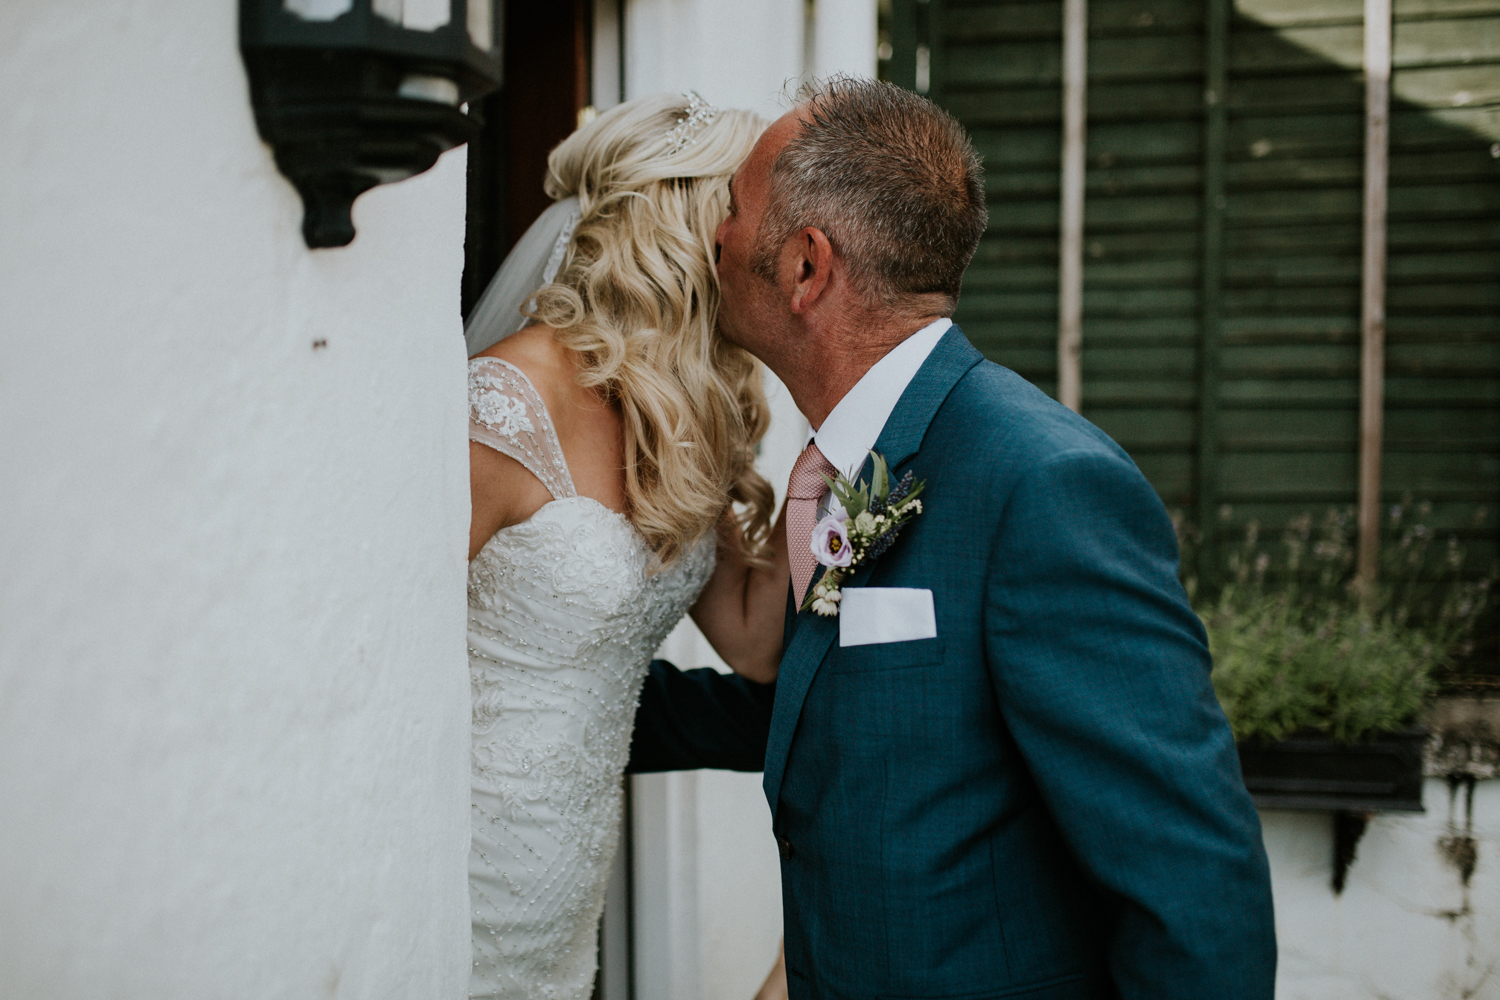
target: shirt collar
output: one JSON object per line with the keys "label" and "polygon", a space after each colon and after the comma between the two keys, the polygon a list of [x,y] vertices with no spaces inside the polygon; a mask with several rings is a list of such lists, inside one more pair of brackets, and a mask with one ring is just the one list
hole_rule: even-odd
{"label": "shirt collar", "polygon": [[809,431],[809,440],[816,442],[819,450],[837,470],[852,478],[863,464],[867,454],[876,442],[901,396],[938,342],[952,325],[952,319],[941,318],[911,335],[882,357],[838,402],[819,428]]}

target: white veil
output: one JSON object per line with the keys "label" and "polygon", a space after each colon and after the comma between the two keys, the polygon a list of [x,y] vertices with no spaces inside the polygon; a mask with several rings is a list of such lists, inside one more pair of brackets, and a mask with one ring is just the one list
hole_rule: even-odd
{"label": "white veil", "polygon": [[554,203],[532,224],[511,251],[475,306],[465,324],[467,354],[471,357],[533,322],[520,311],[540,289],[554,280],[560,268],[580,215],[580,204],[575,196]]}

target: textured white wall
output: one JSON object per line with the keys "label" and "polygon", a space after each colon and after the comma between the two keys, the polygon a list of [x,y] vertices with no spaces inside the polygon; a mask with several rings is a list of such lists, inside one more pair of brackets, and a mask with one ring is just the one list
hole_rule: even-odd
{"label": "textured white wall", "polygon": [[625,76],[627,98],[660,91],[698,90],[710,103],[752,109],[774,119],[791,106],[784,96],[790,83],[792,91],[805,72],[803,39],[805,14],[802,0],[740,0],[732,3],[721,0],[624,0]]}
{"label": "textured white wall", "polygon": [[[1500,1000],[1500,780],[1478,781],[1470,814],[1464,786],[1452,790],[1445,780],[1428,779],[1424,791],[1425,814],[1378,813],[1361,840],[1342,895],[1332,893],[1332,814],[1265,810],[1262,819],[1272,870],[1280,958],[1276,1000]],[[1453,850],[1456,838],[1471,837],[1477,854],[1472,874],[1466,885]]]}
{"label": "textured white wall", "polygon": [[430,174],[367,194],[356,206],[357,240],[347,249],[308,252],[300,241],[300,205],[255,134],[237,42],[235,0],[6,0],[0,9],[0,549],[0,996],[6,1000],[372,997],[462,997],[467,982],[468,688],[463,640],[467,490],[463,348],[457,307],[464,215],[463,152],[451,154]]}
{"label": "textured white wall", "polygon": [[814,0],[814,20],[813,71],[817,77],[827,77],[837,72],[864,78],[874,78],[877,71],[877,0]]}

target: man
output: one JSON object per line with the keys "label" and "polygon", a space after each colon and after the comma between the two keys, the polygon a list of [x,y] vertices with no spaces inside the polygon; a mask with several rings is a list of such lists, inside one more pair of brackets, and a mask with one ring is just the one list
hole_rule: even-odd
{"label": "man", "polygon": [[[1267,867],[1257,817],[1240,778],[1231,733],[1212,693],[1205,636],[1178,583],[1175,536],[1159,500],[1127,456],[1100,431],[975,350],[950,320],[962,274],[986,225],[980,165],[960,127],[925,99],[882,83],[839,80],[775,123],[734,177],[732,213],[718,232],[723,335],[753,351],[784,381],[816,432],[792,475],[786,516],[793,577],[779,677],[773,689],[717,674],[653,663],[638,715],[632,769],[761,768],[782,860],[786,969],[791,1000],[879,997],[1192,1000],[1272,997],[1275,948]],[[891,548],[847,577],[837,617],[797,610],[815,579],[809,538],[833,470],[871,472],[868,448],[925,483],[920,512]]]}

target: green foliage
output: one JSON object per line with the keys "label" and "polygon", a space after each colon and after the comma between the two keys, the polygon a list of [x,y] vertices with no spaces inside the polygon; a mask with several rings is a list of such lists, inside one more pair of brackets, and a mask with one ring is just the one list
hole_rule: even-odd
{"label": "green foliage", "polygon": [[823,479],[852,522],[867,510],[881,514],[889,505],[902,506],[917,498],[925,487],[925,481],[913,481],[909,472],[903,485],[893,484],[890,478],[888,463],[882,456],[872,450],[870,454],[872,461],[872,480],[868,484],[862,480],[852,482],[840,474],[832,478],[824,474]]}
{"label": "green foliage", "polygon": [[855,518],[868,509],[870,501],[870,486],[863,481],[851,482],[841,475],[834,478],[823,476],[833,495],[851,519]]}
{"label": "green foliage", "polygon": [[1238,738],[1278,739],[1301,729],[1325,732],[1350,743],[1374,731],[1398,728],[1415,718],[1432,690],[1432,671],[1443,662],[1446,652],[1420,629],[1398,624],[1388,615],[1372,616],[1355,607],[1324,606],[1315,610],[1300,605],[1291,594],[1270,594],[1226,598],[1203,614],[1215,658],[1214,687]]}
{"label": "green foliage", "polygon": [[[1243,543],[1228,556],[1226,581],[1214,599],[1194,602],[1207,630],[1215,662],[1213,684],[1238,739],[1279,739],[1297,731],[1317,731],[1348,743],[1411,723],[1434,692],[1434,674],[1468,652],[1477,618],[1493,603],[1493,576],[1476,581],[1462,579],[1463,553],[1454,537],[1440,544],[1423,522],[1431,506],[1406,503],[1392,508],[1378,583],[1362,588],[1354,575],[1356,528],[1352,510],[1331,510],[1317,526],[1309,513],[1292,521],[1277,544],[1262,543],[1256,522],[1248,524]],[[1188,549],[1193,534],[1179,531]],[[1185,580],[1191,595],[1197,590],[1193,580]],[[1183,566],[1194,565],[1185,551]]]}

